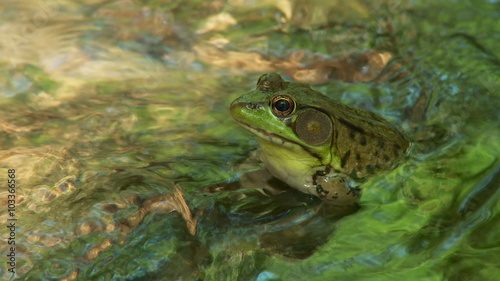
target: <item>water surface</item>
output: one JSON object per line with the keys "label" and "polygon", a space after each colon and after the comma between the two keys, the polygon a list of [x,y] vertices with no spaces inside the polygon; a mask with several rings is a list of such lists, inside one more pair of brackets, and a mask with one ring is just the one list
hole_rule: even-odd
{"label": "water surface", "polygon": [[[320,1],[95,1],[2,1],[0,5],[0,136],[1,198],[7,198],[7,169],[15,169],[17,180],[16,278],[23,280],[450,280],[495,280],[498,274],[500,193],[500,137],[499,120],[500,63],[498,45],[500,37],[500,3],[496,1],[334,1],[327,4]],[[313,88],[347,104],[372,110],[399,124],[415,142],[408,160],[395,170],[365,182],[359,207],[346,215],[322,208],[315,199],[291,191],[281,197],[269,197],[255,189],[215,191],[206,187],[236,180],[242,173],[256,168],[242,163],[257,146],[257,140],[233,121],[227,109],[232,100],[253,89],[259,75],[273,71],[313,83]],[[9,244],[2,242],[0,276],[11,278],[6,256]],[[386,57],[387,68],[362,59]],[[7,205],[1,204],[0,222],[7,224]],[[3,226],[1,237],[9,235]]]}

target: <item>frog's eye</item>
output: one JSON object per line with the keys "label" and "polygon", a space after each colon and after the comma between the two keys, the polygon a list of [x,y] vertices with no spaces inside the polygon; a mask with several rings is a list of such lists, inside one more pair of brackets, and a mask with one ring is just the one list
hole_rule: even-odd
{"label": "frog's eye", "polygon": [[260,76],[257,83],[257,89],[261,91],[268,92],[273,92],[277,91],[282,90],[285,88],[285,83],[284,81],[279,74],[275,73],[271,73],[269,74],[265,74]]}
{"label": "frog's eye", "polygon": [[291,114],[295,108],[295,104],[293,100],[290,96],[286,95],[277,95],[271,100],[272,110],[273,114],[278,117],[285,117]]}

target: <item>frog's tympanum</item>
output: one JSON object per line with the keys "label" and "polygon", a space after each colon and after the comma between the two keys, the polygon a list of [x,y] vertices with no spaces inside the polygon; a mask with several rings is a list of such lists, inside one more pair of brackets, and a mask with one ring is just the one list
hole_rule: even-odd
{"label": "frog's tympanum", "polygon": [[392,168],[404,158],[410,146],[410,142],[400,131],[379,115],[365,110],[351,107],[330,99],[319,92],[313,90],[306,84],[298,82],[286,82],[276,73],[262,75],[259,79],[256,89],[238,98],[231,104],[230,111],[235,120],[248,130],[257,136],[261,148],[259,154],[260,159],[271,174],[292,187],[305,193],[312,194],[328,202],[339,202],[359,195],[357,186],[365,179]]}

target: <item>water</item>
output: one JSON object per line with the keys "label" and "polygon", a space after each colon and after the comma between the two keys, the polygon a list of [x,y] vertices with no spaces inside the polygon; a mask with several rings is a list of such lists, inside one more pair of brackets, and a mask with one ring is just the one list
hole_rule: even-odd
{"label": "water", "polygon": [[[21,280],[477,280],[495,280],[498,274],[499,238],[500,131],[499,127],[500,55],[498,51],[500,7],[497,1],[392,1],[276,2],[215,1],[195,3],[176,1],[29,1],[3,1],[0,5],[0,129],[1,205],[0,221],[7,227],[8,169],[15,169],[16,182],[15,277]],[[275,70],[290,77],[317,84],[312,87],[342,102],[372,110],[401,125],[415,143],[408,160],[397,169],[364,183],[359,208],[342,213],[319,206],[318,200],[293,192],[271,198],[252,188],[218,191],[206,188],[236,179],[242,173],[256,168],[243,162],[257,146],[256,140],[229,117],[228,106],[238,96],[253,89],[260,74]],[[0,275],[7,281],[11,276],[7,255],[11,252],[6,240],[2,240]],[[369,58],[390,58],[394,68],[377,78],[382,68],[375,63],[364,63],[362,53]],[[4,239],[11,235],[4,226],[1,235]]]}

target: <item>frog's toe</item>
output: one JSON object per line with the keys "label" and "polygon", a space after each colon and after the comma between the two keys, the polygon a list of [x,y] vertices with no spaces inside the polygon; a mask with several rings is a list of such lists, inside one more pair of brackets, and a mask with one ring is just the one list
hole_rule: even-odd
{"label": "frog's toe", "polygon": [[361,194],[361,189],[355,188],[350,187],[348,183],[344,178],[340,177],[331,177],[329,178],[324,178],[319,180],[316,186],[316,195],[324,201],[328,203],[341,204],[355,204],[357,200]]}

